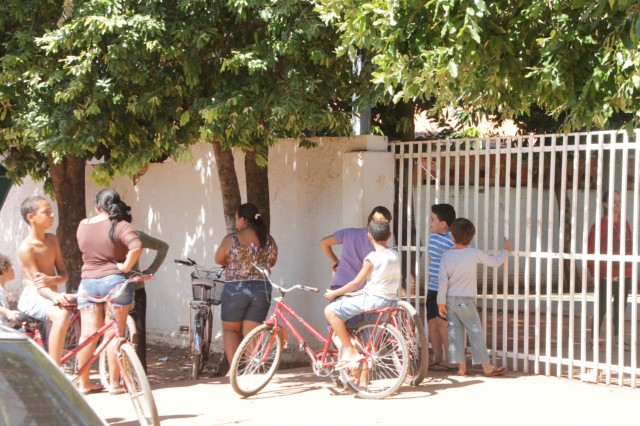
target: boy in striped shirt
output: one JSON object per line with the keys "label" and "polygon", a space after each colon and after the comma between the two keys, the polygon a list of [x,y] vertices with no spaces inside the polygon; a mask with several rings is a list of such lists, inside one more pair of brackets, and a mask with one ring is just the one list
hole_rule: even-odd
{"label": "boy in striped shirt", "polygon": [[439,286],[439,272],[441,259],[444,252],[452,248],[456,244],[452,241],[449,227],[456,218],[455,208],[448,204],[434,204],[431,208],[429,223],[431,233],[428,246],[429,254],[429,264],[428,269],[429,273],[426,302],[427,320],[430,341],[433,351],[433,361],[430,369],[437,371],[448,371],[449,347],[447,320],[439,315],[437,303],[437,297]]}

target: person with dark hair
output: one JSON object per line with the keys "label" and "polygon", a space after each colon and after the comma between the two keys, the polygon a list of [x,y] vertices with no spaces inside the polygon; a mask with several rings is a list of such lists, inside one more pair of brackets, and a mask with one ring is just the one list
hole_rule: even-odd
{"label": "person with dark hair", "polygon": [[5,290],[5,284],[15,278],[15,274],[13,270],[11,261],[7,256],[0,254],[0,325],[12,327],[17,324],[17,316],[20,312],[10,309]]}
{"label": "person with dark hair", "polygon": [[[599,274],[595,275],[595,264],[592,260],[587,263],[588,269],[591,275],[598,284],[598,309],[599,313],[597,327],[599,331],[606,315],[612,322],[614,333],[619,337],[618,319],[620,301],[623,305],[622,315],[624,316],[629,292],[631,287],[632,273],[632,264],[628,262],[608,262],[604,260],[599,262]],[[604,192],[602,200],[605,215],[601,218],[599,235],[596,231],[596,224],[592,224],[588,238],[588,253],[609,254],[621,254],[623,248],[626,255],[632,254],[632,232],[629,222],[625,222],[625,241],[622,240],[622,227],[620,215],[622,206],[620,193],[616,191],[613,195],[613,205],[610,207],[609,192]],[[612,281],[611,296],[607,301],[607,284],[609,275]],[[612,244],[610,252],[608,247],[609,231],[611,226],[611,233]],[[624,347],[628,352],[630,346],[625,342]],[[599,246],[596,250],[596,241],[599,240]]]}
{"label": "person with dark hair", "polygon": [[[118,192],[112,189],[105,189],[96,194],[95,215],[82,220],[77,231],[77,241],[82,254],[83,264],[81,272],[81,280],[78,291],[78,305],[81,315],[81,332],[83,341],[104,324],[106,311],[103,304],[95,304],[82,296],[87,295],[101,297],[106,296],[113,288],[126,280],[126,275],[136,263],[142,251],[142,244],[134,227],[129,223],[131,219],[130,207],[122,201]],[[119,329],[124,334],[126,319],[134,297],[134,288],[130,284],[118,298],[111,301]],[[115,358],[116,341],[114,340],[107,349],[110,378],[110,394],[118,394],[125,391],[120,382],[120,375]],[[80,390],[84,393],[102,391],[101,387],[90,383],[89,370],[79,378]],[[89,359],[95,347],[95,341],[78,353],[78,362],[81,366]]]}
{"label": "person with dark hair", "polygon": [[46,340],[48,353],[55,362],[59,364],[64,348],[64,342],[70,318],[70,312],[59,305],[67,305],[73,298],[69,295],[58,291],[58,286],[66,283],[68,276],[58,239],[55,235],[45,232],[54,224],[54,214],[51,206],[47,199],[41,196],[32,196],[25,199],[21,206],[21,213],[23,218],[29,225],[29,234],[20,244],[18,253],[24,279],[24,287],[18,303],[18,310],[49,325],[50,329]]}
{"label": "person with dark hair", "polygon": [[346,321],[367,311],[396,306],[401,279],[400,259],[396,251],[387,247],[387,240],[391,237],[390,223],[381,213],[375,213],[369,223],[368,228],[368,237],[374,246],[374,251],[367,255],[360,270],[354,279],[337,289],[328,289],[324,295],[327,300],[332,301],[325,309],[325,316],[343,346],[342,358],[336,365],[336,369],[340,370],[356,363],[361,357],[351,340]]}
{"label": "person with dark hair", "polygon": [[512,245],[508,239],[504,238],[504,249],[496,256],[489,256],[481,250],[469,246],[475,235],[475,228],[472,222],[464,218],[458,218],[451,223],[451,237],[455,244],[453,248],[444,252],[441,259],[439,274],[439,286],[437,301],[440,316],[448,320],[450,362],[458,364],[457,376],[467,376],[464,330],[468,333],[471,349],[473,364],[481,364],[485,376],[492,376],[501,375],[507,370],[503,367],[491,365],[481,322],[478,314],[476,302],[477,292],[477,265],[480,263],[488,266],[497,267],[503,264],[507,258]]}
{"label": "person with dark hair", "polygon": [[250,203],[246,203],[239,206],[235,214],[235,226],[237,230],[225,236],[215,254],[215,262],[226,267],[225,275],[226,281],[221,298],[221,315],[223,334],[223,344],[226,357],[230,364],[242,338],[266,319],[271,304],[271,285],[265,278],[251,263],[255,263],[269,269],[275,265],[277,259],[278,249],[275,241],[268,233],[266,225],[256,206]]}
{"label": "person with dark hair", "polygon": [[429,332],[429,337],[433,352],[433,361],[430,365],[430,369],[437,371],[448,371],[449,345],[447,323],[446,319],[438,315],[437,300],[440,262],[443,253],[456,245],[451,239],[450,226],[456,218],[456,213],[454,207],[448,204],[434,204],[431,208],[431,213],[429,218],[430,236],[428,246],[429,255],[426,306],[427,323]]}
{"label": "person with dark hair", "polygon": [[[330,288],[332,290],[338,289],[354,279],[361,269],[366,256],[374,250],[374,246],[368,237],[368,227],[361,228],[346,228],[336,231],[332,234],[323,238],[320,242],[321,249],[330,260],[330,269],[334,273],[332,282]],[[392,220],[392,214],[385,206],[378,206],[373,208],[367,219],[367,225],[370,223],[374,215],[379,214],[389,222]],[[350,320],[349,324],[355,326],[364,319],[361,315]],[[342,245],[342,250],[339,259],[333,251],[334,245]]]}

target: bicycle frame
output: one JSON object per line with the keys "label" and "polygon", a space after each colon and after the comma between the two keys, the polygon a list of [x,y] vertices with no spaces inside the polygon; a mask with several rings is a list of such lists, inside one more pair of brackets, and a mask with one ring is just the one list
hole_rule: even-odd
{"label": "bicycle frame", "polygon": [[[338,353],[337,349],[330,350],[334,331],[331,327],[326,338],[321,334],[290,307],[284,301],[282,297],[280,297],[271,317],[267,319],[264,323],[273,327],[276,332],[283,328],[294,336],[300,347],[319,368],[334,367],[338,361],[327,361],[327,356],[332,357],[337,357]],[[324,346],[321,351],[312,351],[307,342],[295,326],[287,316],[287,314],[293,318],[316,338]],[[389,323],[397,311],[396,307],[391,307],[378,310],[365,312],[364,314],[377,314],[377,318],[375,324],[375,329],[382,323]],[[363,352],[365,356],[369,356],[369,350],[376,342],[371,341],[374,336],[370,336],[368,341],[364,342]],[[269,343],[270,347],[273,343],[274,335]]]}
{"label": "bicycle frame", "polygon": [[[193,300],[190,303],[190,313],[191,311],[190,320],[190,326],[193,326],[194,320],[199,313],[207,316],[207,320],[211,321],[213,316],[212,305],[210,302]],[[193,330],[190,330],[190,347],[195,347],[194,354],[200,355],[200,342],[196,341],[194,346],[194,334]],[[198,338],[202,338],[201,334],[205,331],[198,330],[195,334]]]}
{"label": "bicycle frame", "polygon": [[102,326],[88,338],[81,343],[73,350],[67,353],[61,358],[60,363],[63,364],[71,358],[76,355],[84,348],[96,340],[101,336],[104,336],[102,343],[96,348],[89,359],[77,370],[72,379],[74,382],[85,372],[90,368],[94,361],[98,358],[100,354],[115,337],[120,338],[124,343],[125,339],[120,335],[116,321],[112,318]]}
{"label": "bicycle frame", "polygon": [[[319,363],[321,368],[336,366],[337,361],[326,361],[327,357],[337,357],[338,351],[330,349],[334,332],[331,328],[326,338],[321,334],[290,307],[286,304],[283,298],[279,297],[272,316],[263,322],[273,327],[275,331],[283,328],[279,321],[283,322],[285,332],[291,332],[301,348],[309,357],[315,364]],[[287,313],[315,337],[323,346],[319,357],[316,352],[312,351],[307,342],[287,316]],[[273,345],[274,335],[268,345]]]}

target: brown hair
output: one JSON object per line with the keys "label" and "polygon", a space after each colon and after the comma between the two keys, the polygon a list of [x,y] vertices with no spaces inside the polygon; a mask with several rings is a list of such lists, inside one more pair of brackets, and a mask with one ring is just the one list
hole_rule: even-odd
{"label": "brown hair", "polygon": [[476,231],[475,227],[471,221],[465,218],[456,218],[452,223],[450,229],[456,243],[462,245],[469,245],[473,239]]}

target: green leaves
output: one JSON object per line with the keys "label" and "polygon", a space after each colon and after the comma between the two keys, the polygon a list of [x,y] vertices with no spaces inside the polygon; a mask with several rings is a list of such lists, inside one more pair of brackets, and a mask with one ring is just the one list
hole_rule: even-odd
{"label": "green leaves", "polygon": [[499,112],[503,117],[518,115],[537,104],[554,117],[566,117],[566,129],[580,129],[605,126],[615,113],[640,111],[637,77],[640,73],[638,58],[640,34],[640,7],[635,0],[607,0],[559,2],[544,0],[500,0],[489,2],[478,0],[434,0],[423,2],[406,1],[394,13],[392,23],[385,14],[385,4],[392,3],[379,0],[358,1],[318,0],[317,7],[323,18],[332,23],[341,36],[337,52],[362,52],[371,62],[370,80],[387,98],[396,102],[403,100],[435,100],[434,110],[441,110],[455,104],[470,109]]}

